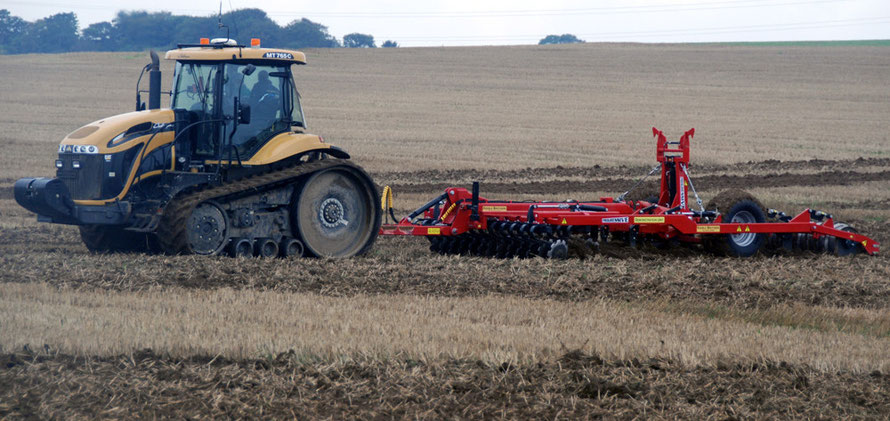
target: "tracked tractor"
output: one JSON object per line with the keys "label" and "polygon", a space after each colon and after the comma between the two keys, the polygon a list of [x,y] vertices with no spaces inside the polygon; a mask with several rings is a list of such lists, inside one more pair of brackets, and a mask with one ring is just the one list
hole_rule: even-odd
{"label": "tracked tractor", "polygon": [[[154,53],[138,78],[135,111],[102,119],[70,132],[59,145],[56,178],[22,178],[14,184],[16,202],[38,215],[38,221],[77,225],[87,249],[96,252],[135,251],[161,251],[172,254],[290,256],[350,257],[367,251],[376,238],[380,224],[377,189],[366,171],[351,162],[347,152],[308,132],[292,69],[307,63],[303,52],[261,47],[255,38],[248,47],[229,39],[203,40],[198,44],[183,44],[166,53],[166,59],[175,61],[172,91],[162,93],[159,57]],[[170,95],[170,108],[160,108],[162,94]],[[148,91],[139,88],[146,71],[149,77]],[[140,96],[148,93],[147,107]]]}

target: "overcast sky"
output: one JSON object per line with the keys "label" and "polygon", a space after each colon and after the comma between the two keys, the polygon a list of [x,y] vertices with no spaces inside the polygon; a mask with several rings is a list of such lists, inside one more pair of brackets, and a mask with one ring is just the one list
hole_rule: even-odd
{"label": "overcast sky", "polygon": [[[379,43],[390,38],[405,46],[533,44],[548,34],[572,33],[589,42],[683,42],[890,39],[890,0],[605,0],[593,1],[567,0],[531,1],[509,0],[452,0],[448,1],[380,0],[371,2],[356,0],[332,0],[309,2],[274,0],[222,0],[223,11],[250,7],[263,9],[281,25],[305,17],[327,26],[330,33],[340,39],[346,34],[356,32],[372,34]],[[0,7],[29,21],[62,12],[75,12],[82,28],[96,22],[112,20],[118,10],[169,11],[173,13],[201,16],[216,15],[220,5],[219,0],[94,0],[0,0]]]}

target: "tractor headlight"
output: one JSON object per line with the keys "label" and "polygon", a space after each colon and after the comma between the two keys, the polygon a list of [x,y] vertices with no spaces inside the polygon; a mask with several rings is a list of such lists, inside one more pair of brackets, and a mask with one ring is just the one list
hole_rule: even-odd
{"label": "tractor headlight", "polygon": [[73,161],[72,162],[72,167],[75,169],[79,169],[80,167],[81,166],[79,161],[75,160]]}
{"label": "tractor headlight", "polygon": [[62,168],[63,166],[63,161],[61,160],[56,160],[55,163],[56,168]]}

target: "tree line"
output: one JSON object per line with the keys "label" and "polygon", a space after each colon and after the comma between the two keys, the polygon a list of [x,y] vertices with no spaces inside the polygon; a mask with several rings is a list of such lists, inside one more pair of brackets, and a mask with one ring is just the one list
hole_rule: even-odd
{"label": "tree line", "polygon": [[[221,21],[228,28],[219,28],[220,19],[216,16],[201,17],[174,15],[168,12],[120,11],[112,21],[94,23],[79,31],[77,16],[73,13],[60,13],[32,22],[28,22],[4,9],[0,9],[0,54],[53,53],[80,51],[139,51],[151,48],[164,49],[174,48],[177,43],[197,43],[201,37],[217,38],[226,36],[227,30],[231,38],[245,44],[251,38],[261,38],[263,45],[285,48],[331,48],[336,47],[373,48],[377,46],[372,35],[356,33],[346,35],[342,42],[330,34],[326,26],[304,18],[295,20],[281,27],[262,10],[252,8],[233,11],[222,15]],[[387,40],[382,47],[398,47],[398,42]]]}
{"label": "tree line", "polygon": [[[172,14],[168,12],[120,11],[112,21],[94,23],[79,31],[78,19],[74,13],[60,13],[32,22],[13,15],[6,9],[0,9],[0,54],[45,53],[55,53],[81,51],[140,51],[151,48],[162,49],[174,48],[177,43],[195,43],[202,37],[218,38],[226,36],[227,30],[230,37],[245,43],[251,38],[260,38],[265,45],[287,48],[377,48],[373,35],[358,33],[344,35],[342,42],[330,34],[326,26],[305,18],[294,20],[281,27],[262,10],[254,8],[233,11],[219,16],[198,17]],[[549,44],[581,43],[585,42],[570,34],[549,35],[539,41],[540,45]],[[380,45],[385,48],[400,46],[395,41],[387,40]],[[228,28],[219,28],[220,20]]]}

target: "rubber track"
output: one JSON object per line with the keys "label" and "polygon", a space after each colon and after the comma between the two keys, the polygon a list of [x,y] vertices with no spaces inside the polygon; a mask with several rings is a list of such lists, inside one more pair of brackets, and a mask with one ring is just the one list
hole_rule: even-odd
{"label": "rubber track", "polygon": [[321,160],[300,164],[247,177],[220,185],[178,195],[166,206],[157,231],[157,235],[163,250],[168,254],[191,254],[187,240],[186,222],[196,206],[202,202],[213,199],[217,199],[239,193],[251,191],[258,193],[287,183],[310,173],[337,166],[350,167],[364,171],[361,167],[347,160],[332,158],[328,158]]}

